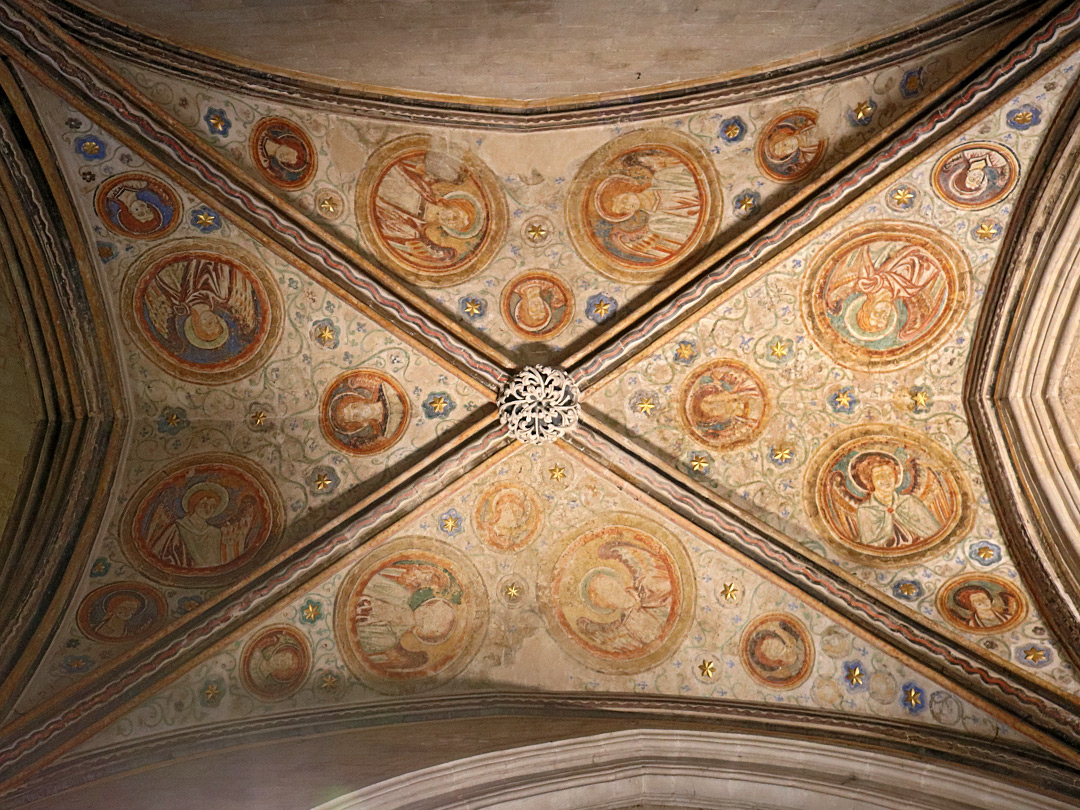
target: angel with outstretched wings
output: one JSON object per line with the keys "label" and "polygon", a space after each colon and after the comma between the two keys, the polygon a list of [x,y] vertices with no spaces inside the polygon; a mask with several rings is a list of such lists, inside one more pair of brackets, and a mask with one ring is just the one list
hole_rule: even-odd
{"label": "angel with outstretched wings", "polygon": [[183,569],[212,568],[231,562],[246,550],[252,528],[257,519],[258,508],[256,499],[250,496],[243,497],[231,516],[221,522],[220,517],[229,506],[229,493],[224,487],[210,481],[204,481],[188,488],[179,502],[184,514],[178,520],[167,504],[159,503],[155,505],[151,514],[146,535],[150,549],[156,558],[167,565]]}
{"label": "angel with outstretched wings", "polygon": [[579,633],[599,647],[614,653],[634,652],[650,645],[659,638],[672,608],[671,600],[674,587],[669,569],[659,557],[642,545],[624,540],[612,540],[603,544],[598,553],[599,559],[612,561],[630,574],[631,584],[628,588],[616,572],[608,568],[595,568],[586,575],[584,592],[588,603],[598,612],[615,614],[615,618],[604,623],[580,616],[577,621]]}
{"label": "angel with outstretched wings", "polygon": [[257,324],[255,296],[251,281],[245,273],[236,267],[215,257],[194,256],[167,265],[159,270],[145,290],[145,301],[150,323],[156,332],[166,341],[175,336],[201,348],[217,348],[229,338],[230,324],[223,315],[227,314],[241,335],[249,335],[255,331]]}
{"label": "angel with outstretched wings", "polygon": [[845,323],[856,338],[875,340],[894,334],[902,342],[911,341],[930,328],[940,313],[948,290],[947,279],[937,259],[921,246],[907,245],[876,265],[868,244],[847,255],[832,275],[825,293],[825,308],[831,313],[844,316]]}

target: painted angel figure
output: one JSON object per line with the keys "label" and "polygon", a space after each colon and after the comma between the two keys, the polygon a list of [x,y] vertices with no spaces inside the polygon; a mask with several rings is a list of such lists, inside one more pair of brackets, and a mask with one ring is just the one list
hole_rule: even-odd
{"label": "painted angel figure", "polygon": [[702,211],[702,196],[694,175],[682,160],[658,150],[638,150],[622,158],[620,173],[609,176],[597,186],[593,200],[596,211],[608,224],[610,246],[630,260],[646,264],[653,264],[669,260],[689,242],[698,226]]}
{"label": "painted angel figure", "polygon": [[446,641],[453,634],[458,622],[456,606],[461,603],[463,592],[455,577],[445,568],[420,560],[398,560],[381,570],[369,580],[354,608],[353,626],[360,648],[381,670],[406,671],[419,669],[429,664],[434,648]]}
{"label": "painted angel figure", "polygon": [[900,343],[911,342],[930,328],[941,313],[948,289],[946,276],[937,260],[921,246],[907,245],[876,264],[869,245],[865,245],[845,258],[842,266],[834,271],[825,292],[825,309],[835,317],[842,319],[844,327],[858,341],[871,342],[888,338]]}
{"label": "painted angel figure", "polygon": [[224,520],[220,519],[230,504],[230,493],[220,485],[207,480],[190,486],[179,501],[183,516],[177,519],[167,505],[158,503],[151,514],[147,536],[152,553],[163,563],[180,569],[207,569],[222,566],[241,556],[247,548],[251,531],[257,520],[258,512],[256,499],[249,495],[241,497],[232,515]]}
{"label": "painted angel figure", "polygon": [[856,457],[849,466],[850,479],[856,490],[865,495],[853,495],[843,472],[836,470],[829,476],[827,500],[830,522],[850,541],[869,548],[904,548],[919,545],[936,535],[949,521],[956,509],[956,497],[949,484],[937,472],[913,459],[909,460],[907,470],[894,455],[873,451],[863,453]]}
{"label": "painted angel figure", "polygon": [[375,207],[379,231],[393,247],[425,264],[450,265],[462,260],[473,250],[485,224],[484,207],[474,192],[468,171],[461,163],[440,152],[428,151],[420,157],[412,157],[395,162],[379,183]]}
{"label": "painted angel figure", "polygon": [[192,347],[203,350],[218,350],[234,336],[240,341],[256,331],[255,297],[251,282],[245,273],[228,263],[212,257],[194,256],[177,260],[161,268],[146,288],[145,294],[150,323],[163,340],[172,342],[174,334]]}
{"label": "painted angel figure", "polygon": [[[611,621],[599,622],[583,617],[577,619],[578,630],[587,639],[599,647],[613,653],[635,653],[660,639],[672,607],[673,584],[666,566],[655,554],[642,545],[622,540],[611,540],[601,546],[597,557],[610,561],[623,570],[606,567],[595,567],[586,574],[582,581],[583,601],[596,613],[613,615]],[[631,585],[627,587],[625,573],[630,575]]]}

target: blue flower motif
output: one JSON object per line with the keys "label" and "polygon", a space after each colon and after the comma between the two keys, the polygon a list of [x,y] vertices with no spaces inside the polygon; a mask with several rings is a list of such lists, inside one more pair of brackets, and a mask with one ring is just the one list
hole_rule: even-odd
{"label": "blue flower motif", "polygon": [[438,527],[440,531],[447,535],[452,537],[464,531],[464,518],[454,509],[452,508],[440,515],[438,522]]}
{"label": "blue flower motif", "polygon": [[968,556],[974,561],[979,564],[985,566],[993,565],[1002,559],[1002,551],[999,545],[986,541],[982,541],[971,546]]}
{"label": "blue flower motif", "polygon": [[78,674],[89,671],[93,665],[93,661],[89,656],[83,655],[77,656],[66,656],[63,660],[60,666],[61,670],[69,674]]}
{"label": "blue flower motif", "polygon": [[208,234],[220,229],[222,226],[222,217],[216,212],[206,206],[202,206],[191,211],[190,221],[191,225],[204,234]]}
{"label": "blue flower motif", "polygon": [[1017,650],[1016,657],[1019,662],[1025,665],[1038,668],[1048,666],[1053,661],[1052,651],[1047,647],[1035,644],[1030,644]]}
{"label": "blue flower motif", "polygon": [[100,557],[95,560],[90,569],[89,576],[93,578],[103,577],[107,574],[111,567],[111,562],[104,557]]}
{"label": "blue flower motif", "polygon": [[886,197],[886,203],[889,208],[898,211],[906,211],[913,208],[918,197],[918,190],[913,186],[906,184],[899,184],[888,191]]}
{"label": "blue flower motif", "polygon": [[225,692],[225,685],[223,681],[219,679],[208,679],[204,684],[200,692],[200,702],[207,707],[217,707],[221,702]]}
{"label": "blue flower motif", "polygon": [[846,386],[831,393],[828,397],[828,402],[831,409],[836,413],[852,413],[858,403],[858,400],[854,393],[854,389],[850,386]]}
{"label": "blue flower motif", "polygon": [[183,408],[175,407],[168,407],[163,409],[157,421],[157,428],[159,432],[171,435],[175,435],[189,426],[189,422],[186,418],[186,412]]}
{"label": "blue flower motif", "polygon": [[219,108],[209,107],[206,112],[203,119],[207,126],[211,134],[218,135],[224,138],[228,136],[232,124],[225,111]]}
{"label": "blue flower motif", "polygon": [[588,298],[586,304],[586,317],[597,323],[601,323],[614,317],[618,307],[617,301],[612,297],[602,293],[597,293]]}
{"label": "blue flower motif", "polygon": [[869,676],[861,661],[857,660],[845,662],[842,677],[849,692],[859,691],[868,689],[869,681]]}
{"label": "blue flower motif", "polygon": [[198,596],[190,595],[179,598],[177,605],[177,612],[182,615],[192,611],[193,610],[203,603],[203,598]]}
{"label": "blue flower motif", "polygon": [[913,715],[918,714],[926,708],[925,691],[913,682],[907,682],[902,686],[900,700],[900,705]]}
{"label": "blue flower motif", "polygon": [[683,465],[684,469],[692,476],[697,477],[706,477],[711,471],[713,467],[713,459],[710,454],[702,450],[692,450],[686,456]]}
{"label": "blue flower motif", "polygon": [[872,121],[878,105],[872,98],[858,103],[852,108],[848,109],[846,115],[850,124],[856,127],[864,127],[869,125]]}
{"label": "blue flower motif", "polygon": [[906,71],[900,82],[900,92],[904,98],[913,98],[921,92],[923,86],[922,67]]}
{"label": "blue flower motif", "polygon": [[329,495],[333,493],[340,483],[340,479],[333,467],[323,465],[314,467],[307,477],[307,481],[308,485],[313,492],[318,495]]}
{"label": "blue flower motif", "polygon": [[118,254],[115,245],[109,242],[97,241],[96,245],[98,257],[103,264],[107,264],[115,258]]}
{"label": "blue flower motif", "polygon": [[795,460],[795,452],[790,446],[784,445],[779,446],[771,446],[768,453],[768,460],[779,467],[787,466]]}
{"label": "blue flower motif", "polygon": [[696,342],[692,340],[679,340],[675,346],[673,352],[673,360],[677,363],[690,366],[699,355],[699,351]]}
{"label": "blue flower motif", "polygon": [[309,624],[314,624],[323,617],[322,606],[320,602],[309,598],[304,604],[300,612],[300,621]]}
{"label": "blue flower motif", "polygon": [[1019,131],[1024,131],[1038,125],[1041,121],[1041,109],[1037,106],[1033,104],[1025,104],[1008,112],[1006,118],[1006,122],[1009,127]]}
{"label": "blue flower motif", "polygon": [[737,217],[744,219],[750,218],[758,212],[760,208],[760,194],[752,190],[746,189],[735,196],[732,203],[734,212]]}
{"label": "blue flower motif", "polygon": [[106,153],[106,143],[101,139],[93,135],[86,135],[78,137],[74,142],[74,151],[84,159],[88,161],[104,160]]}
{"label": "blue flower motif", "polygon": [[442,419],[447,417],[451,413],[455,407],[455,403],[449,394],[443,391],[429,393],[427,397],[422,404],[422,408],[427,418],[431,419],[438,418]]}
{"label": "blue flower motif", "polygon": [[339,344],[340,330],[330,318],[324,318],[312,322],[311,335],[315,343],[322,348],[327,349],[336,349]]}
{"label": "blue flower motif", "polygon": [[897,598],[906,601],[914,601],[922,597],[924,591],[922,586],[917,580],[903,579],[894,583],[892,587],[892,593]]}
{"label": "blue flower motif", "polygon": [[469,295],[462,297],[459,301],[459,309],[462,315],[469,321],[476,321],[484,317],[487,311],[487,302],[484,298],[477,296]]}
{"label": "blue flower motif", "polygon": [[727,143],[736,143],[742,140],[746,134],[747,128],[745,123],[739,116],[734,116],[721,121],[718,132],[719,136]]}

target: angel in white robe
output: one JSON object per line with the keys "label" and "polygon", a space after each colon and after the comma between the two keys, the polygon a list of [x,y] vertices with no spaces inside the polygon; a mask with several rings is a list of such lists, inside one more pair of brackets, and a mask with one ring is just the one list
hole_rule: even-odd
{"label": "angel in white robe", "polygon": [[151,550],[161,562],[180,569],[210,569],[229,563],[247,550],[252,528],[257,518],[256,500],[249,495],[241,498],[234,515],[223,521],[216,521],[229,506],[229,492],[223,487],[208,480],[191,486],[181,499],[182,517],[175,519],[171,511],[162,504],[156,506],[151,516],[147,535]]}

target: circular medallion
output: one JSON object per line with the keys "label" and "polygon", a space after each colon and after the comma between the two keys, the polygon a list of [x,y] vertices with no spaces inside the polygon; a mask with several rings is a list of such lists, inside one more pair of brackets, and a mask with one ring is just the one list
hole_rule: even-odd
{"label": "circular medallion", "polygon": [[991,206],[1003,199],[1017,186],[1020,173],[1019,163],[1014,153],[1006,147],[998,143],[977,141],[963,143],[949,150],[936,164],[931,174],[932,184],[936,193],[949,203],[962,209],[977,210]]}
{"label": "circular medallion", "polygon": [[635,284],[651,282],[691,259],[714,237],[720,225],[722,206],[720,186],[710,155],[692,138],[674,130],[650,129],[619,136],[591,154],[578,171],[566,196],[566,217],[571,238],[579,255],[595,270],[615,280]]}
{"label": "circular medallion", "polygon": [[249,147],[253,163],[263,177],[276,186],[290,190],[302,188],[310,182],[317,169],[317,154],[310,138],[300,126],[286,119],[275,117],[268,117],[260,120],[252,130],[249,140]]}
{"label": "circular medallion", "polygon": [[1027,612],[1026,601],[1016,586],[1001,578],[982,574],[969,574],[950,579],[942,585],[937,595],[936,604],[938,612],[952,625],[969,633],[997,633],[1011,629],[1023,620]]}
{"label": "circular medallion", "polygon": [[843,366],[881,372],[902,367],[926,356],[950,338],[967,313],[971,271],[963,250],[947,236],[933,229],[907,222],[870,222],[850,228],[831,241],[814,256],[805,275],[800,295],[803,320],[816,345]]}
{"label": "circular medallion", "polygon": [[368,159],[358,184],[357,218],[362,237],[380,259],[407,279],[422,286],[441,287],[456,284],[478,273],[492,260],[504,241],[507,225],[507,212],[504,194],[491,170],[472,154],[455,155],[439,150],[428,136],[408,136],[392,141],[379,149]]}
{"label": "circular medallion", "polygon": [[240,675],[243,685],[252,695],[270,701],[280,700],[295,694],[307,678],[311,670],[312,658],[308,641],[295,629],[288,626],[274,626],[261,631],[246,643],[241,653]]}
{"label": "circular medallion", "polygon": [[769,613],[752,621],[742,634],[740,648],[740,659],[744,668],[750,676],[763,685],[780,690],[792,689],[800,685],[808,678],[814,663],[814,649],[812,639],[805,627],[793,615],[781,613]]}
{"label": "circular medallion", "polygon": [[283,307],[277,285],[255,258],[230,245],[205,239],[174,241],[148,252],[131,269],[123,281],[124,323],[135,342],[158,365],[183,380],[207,384],[220,384],[247,376],[264,363],[280,339]]}
{"label": "circular medallion", "polygon": [[574,304],[572,293],[565,283],[551,274],[540,272],[529,272],[514,279],[504,289],[501,301],[503,318],[515,333],[529,340],[545,340],[559,333],[573,318]]}
{"label": "circular medallion", "polygon": [[469,561],[448,545],[418,537],[398,538],[378,548],[357,563],[341,585],[336,599],[335,630],[338,646],[351,670],[370,687],[385,693],[415,692],[431,688],[454,677],[466,667],[485,637],[489,601],[479,574]]}
{"label": "circular medallion", "polygon": [[265,559],[284,524],[284,513],[273,481],[262,469],[235,454],[213,453],[193,456],[176,463],[143,482],[130,503],[121,524],[121,544],[130,562],[150,579],[167,584],[190,586],[214,586],[233,581]]}
{"label": "circular medallion", "polygon": [[682,641],[694,613],[694,573],[690,560],[678,540],[664,529],[637,516],[614,514],[579,529],[546,567],[550,574],[538,584],[537,594],[554,638],[567,653],[591,668],[604,672],[631,673],[647,670],[670,656]]}
{"label": "circular medallion", "polygon": [[130,172],[114,176],[101,184],[95,193],[94,206],[98,217],[108,229],[122,236],[134,239],[150,239],[163,237],[175,230],[181,221],[182,206],[175,192],[162,181],[153,176],[137,172]]}
{"label": "circular medallion", "polygon": [[320,423],[324,436],[334,446],[350,454],[365,455],[381,452],[395,443],[401,438],[408,424],[411,409],[407,395],[399,383],[382,371],[368,368],[361,368],[341,374],[330,383],[322,397],[320,408]]}
{"label": "circular medallion", "polygon": [[96,589],[84,598],[77,612],[77,622],[80,629],[89,639],[105,642],[133,642],[148,637],[164,626],[168,613],[167,603],[155,588],[136,582],[125,581],[112,583]]}
{"label": "circular medallion", "polygon": [[680,396],[680,416],[686,428],[699,441],[711,447],[723,450],[731,450],[748,444],[760,435],[770,414],[770,401],[763,381],[746,365],[736,360],[726,358],[708,362],[694,371],[683,384]]}
{"label": "circular medallion", "polygon": [[974,518],[972,490],[954,455],[924,435],[893,425],[868,423],[845,429],[823,443],[808,463],[804,485],[804,506],[811,521],[824,540],[833,548],[866,564],[905,564],[943,551],[962,539],[970,529]]}
{"label": "circular medallion", "polygon": [[497,399],[500,420],[514,438],[525,443],[538,444],[553,442],[563,436],[577,424],[580,411],[580,392],[574,380],[564,371],[543,366],[527,366],[505,384]]}
{"label": "circular medallion", "polygon": [[796,182],[808,176],[820,163],[826,153],[827,139],[818,135],[818,112],[808,109],[796,109],[784,113],[767,124],[756,142],[755,153],[757,164],[768,177],[780,183]]}
{"label": "circular medallion", "polygon": [[474,513],[474,524],[483,541],[494,550],[505,552],[519,551],[535,539],[542,528],[542,507],[535,493],[523,484],[504,482],[490,487],[480,495]]}

